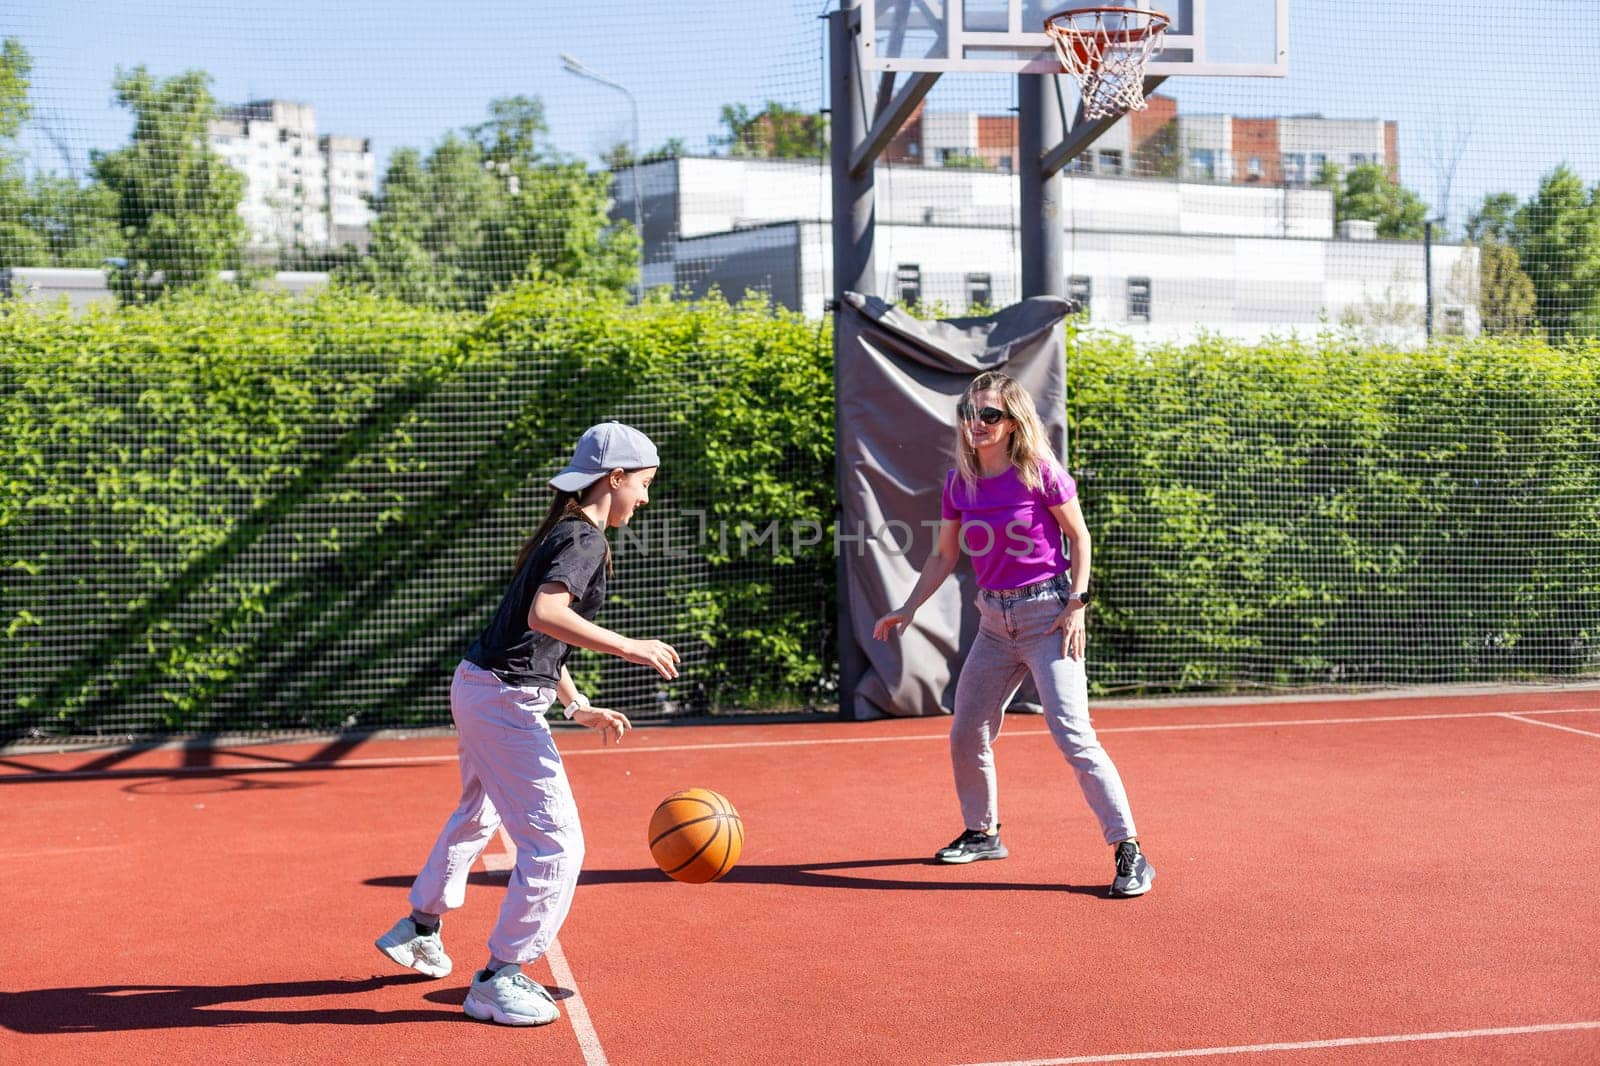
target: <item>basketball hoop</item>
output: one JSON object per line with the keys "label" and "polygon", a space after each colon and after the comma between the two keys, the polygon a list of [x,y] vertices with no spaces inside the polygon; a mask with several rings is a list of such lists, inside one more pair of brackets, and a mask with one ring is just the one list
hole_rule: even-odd
{"label": "basketball hoop", "polygon": [[1044,25],[1064,69],[1077,81],[1085,117],[1094,120],[1147,107],[1143,94],[1144,73],[1150,57],[1161,50],[1162,41],[1171,21],[1163,12],[1127,7],[1091,7],[1061,10],[1046,17]]}

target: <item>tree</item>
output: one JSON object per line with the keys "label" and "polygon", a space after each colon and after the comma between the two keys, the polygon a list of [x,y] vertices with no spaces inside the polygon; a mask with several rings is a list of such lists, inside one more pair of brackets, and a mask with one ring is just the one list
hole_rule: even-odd
{"label": "tree", "polygon": [[1382,163],[1361,164],[1344,170],[1331,161],[1323,165],[1315,184],[1330,187],[1333,193],[1336,223],[1348,220],[1363,220],[1377,222],[1378,236],[1390,239],[1422,239],[1428,206],[1415,194],[1392,180]]}
{"label": "tree", "polygon": [[27,184],[19,174],[5,168],[0,170],[0,267],[43,265],[49,261],[48,246],[41,236],[28,222],[27,213],[31,198]]}
{"label": "tree", "polygon": [[208,148],[208,125],[216,112],[208,75],[197,69],[160,81],[141,65],[130,72],[118,71],[113,85],[118,102],[136,115],[131,144],[110,153],[92,153],[93,172],[117,198],[119,223],[126,241],[127,266],[114,281],[123,299],[143,299],[158,290],[195,285],[223,269],[239,267],[248,232],[238,210],[246,189],[246,178]]}
{"label": "tree", "polygon": [[981,170],[990,169],[990,163],[980,155],[960,153],[952,153],[943,157],[939,162],[940,167],[946,169]]}
{"label": "tree", "polygon": [[100,268],[110,259],[121,257],[125,246],[117,218],[117,199],[110,189],[98,182],[82,185],[70,178],[50,174],[34,176],[30,183],[26,223],[42,240],[49,265],[73,268]]}
{"label": "tree", "polygon": [[1491,334],[1526,335],[1538,328],[1534,285],[1523,268],[1516,247],[1515,217],[1520,203],[1514,193],[1490,193],[1469,216],[1465,226],[1465,239],[1478,245],[1480,274],[1479,307],[1483,330]]}
{"label": "tree", "polygon": [[32,66],[31,58],[17,38],[7,38],[0,45],[0,141],[12,141],[31,117],[31,106],[28,99]]}
{"label": "tree", "polygon": [[515,97],[492,101],[488,122],[466,129],[467,138],[449,134],[425,159],[416,149],[403,149],[393,154],[378,201],[369,256],[354,267],[335,272],[341,280],[378,289],[411,302],[449,308],[482,308],[493,293],[521,281],[546,276],[584,281],[603,288],[625,291],[634,279],[640,244],[631,223],[610,220],[610,174],[589,172],[582,163],[560,157],[546,145],[542,104],[535,98]]}
{"label": "tree", "polygon": [[29,55],[16,38],[6,38],[0,46],[0,266],[33,265],[43,262],[47,253],[42,239],[25,221],[30,195],[15,152],[11,144],[32,113],[28,98],[32,64]]}
{"label": "tree", "polygon": [[1586,190],[1577,174],[1564,164],[1545,176],[1533,198],[1517,210],[1512,219],[1512,242],[1533,285],[1539,319],[1552,343],[1580,336],[1593,336],[1600,331],[1600,197],[1600,190]]}
{"label": "tree", "polygon": [[1469,216],[1465,229],[1466,238],[1471,241],[1494,241],[1505,244],[1513,243],[1514,218],[1520,203],[1514,194],[1501,192],[1486,195],[1481,205]]}
{"label": "tree", "polygon": [[1183,159],[1181,150],[1179,126],[1176,120],[1169,120],[1161,125],[1133,150],[1133,173],[1142,176],[1176,178],[1181,174]]}
{"label": "tree", "polygon": [[115,199],[102,185],[81,186],[71,179],[47,174],[24,178],[20,155],[10,145],[33,114],[29,98],[32,60],[18,40],[9,37],[0,46],[0,266],[100,266],[107,257],[120,254],[121,240],[114,221]]}
{"label": "tree", "polygon": [[542,157],[541,138],[549,133],[541,99],[519,96],[490,100],[488,122],[468,128],[467,132],[488,162],[500,164],[534,163]]}
{"label": "tree", "polygon": [[[641,165],[659,161],[678,158],[687,154],[685,142],[681,137],[672,137],[656,148],[646,152],[639,161]],[[633,165],[633,147],[625,142],[617,142],[601,154],[602,161],[612,171],[625,169]]]}
{"label": "tree", "polygon": [[826,117],[789,108],[775,101],[769,101],[764,109],[753,115],[745,105],[724,105],[721,111],[721,121],[729,132],[713,142],[728,147],[731,155],[747,157],[812,159],[825,157],[828,151],[828,126]]}
{"label": "tree", "polygon": [[1450,132],[1446,133],[1442,124],[1433,125],[1427,159],[1435,179],[1435,194],[1441,220],[1448,226],[1452,201],[1452,192],[1457,171],[1463,154],[1472,134],[1471,124],[1458,118],[1454,123]]}
{"label": "tree", "polygon": [[1494,240],[1486,240],[1479,245],[1480,269],[1479,308],[1483,331],[1491,334],[1514,335],[1529,335],[1537,329],[1536,296],[1533,283],[1521,266],[1517,252],[1510,245]]}

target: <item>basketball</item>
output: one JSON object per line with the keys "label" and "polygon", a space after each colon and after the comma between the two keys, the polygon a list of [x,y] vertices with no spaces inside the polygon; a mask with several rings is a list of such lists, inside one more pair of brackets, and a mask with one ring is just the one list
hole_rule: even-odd
{"label": "basketball", "polygon": [[651,854],[658,867],[672,879],[685,883],[700,884],[719,879],[736,865],[741,855],[744,838],[742,819],[729,801],[717,792],[702,788],[691,788],[668,795],[658,806],[650,819],[648,837]]}

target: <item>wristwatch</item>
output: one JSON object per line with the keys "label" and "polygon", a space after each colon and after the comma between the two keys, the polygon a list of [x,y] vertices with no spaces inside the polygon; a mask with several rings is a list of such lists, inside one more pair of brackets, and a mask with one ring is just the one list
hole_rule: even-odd
{"label": "wristwatch", "polygon": [[1067,598],[1069,602],[1078,602],[1087,605],[1091,598],[1091,592],[1087,589],[1081,592],[1070,592]]}

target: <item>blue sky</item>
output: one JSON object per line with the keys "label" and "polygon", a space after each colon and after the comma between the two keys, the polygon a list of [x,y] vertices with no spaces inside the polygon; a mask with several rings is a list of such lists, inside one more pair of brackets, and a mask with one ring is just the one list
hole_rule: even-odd
{"label": "blue sky", "polygon": [[[482,120],[489,99],[520,93],[543,99],[556,146],[587,159],[631,135],[627,102],[620,93],[563,72],[558,56],[567,51],[635,93],[646,149],[680,136],[692,152],[708,150],[723,103],[760,105],[770,98],[810,110],[825,106],[822,0],[666,3],[655,0],[463,0],[455,6],[411,0],[281,0],[271,5],[232,0],[170,0],[141,4],[104,0],[8,0],[0,10],[0,36],[18,36],[33,56],[36,122],[22,140],[34,167],[84,170],[90,150],[124,143],[130,119],[110,98],[113,71],[143,63],[162,77],[196,66],[212,74],[215,93],[224,103],[271,97],[314,103],[320,131],[371,137],[381,160],[403,144],[426,149],[447,132]],[[1489,191],[1532,194],[1541,175],[1565,161],[1591,186],[1600,180],[1600,62],[1592,43],[1600,33],[1600,4],[1592,0],[1526,0],[1515,5],[1423,0],[1402,5],[1376,0],[1291,0],[1291,73],[1286,79],[1171,79],[1164,88],[1186,113],[1298,114],[1398,120],[1403,182],[1437,207],[1455,155],[1450,212],[1456,222]],[[1002,74],[944,77],[929,103],[936,108],[1000,112],[1013,103],[1014,80]]]}

